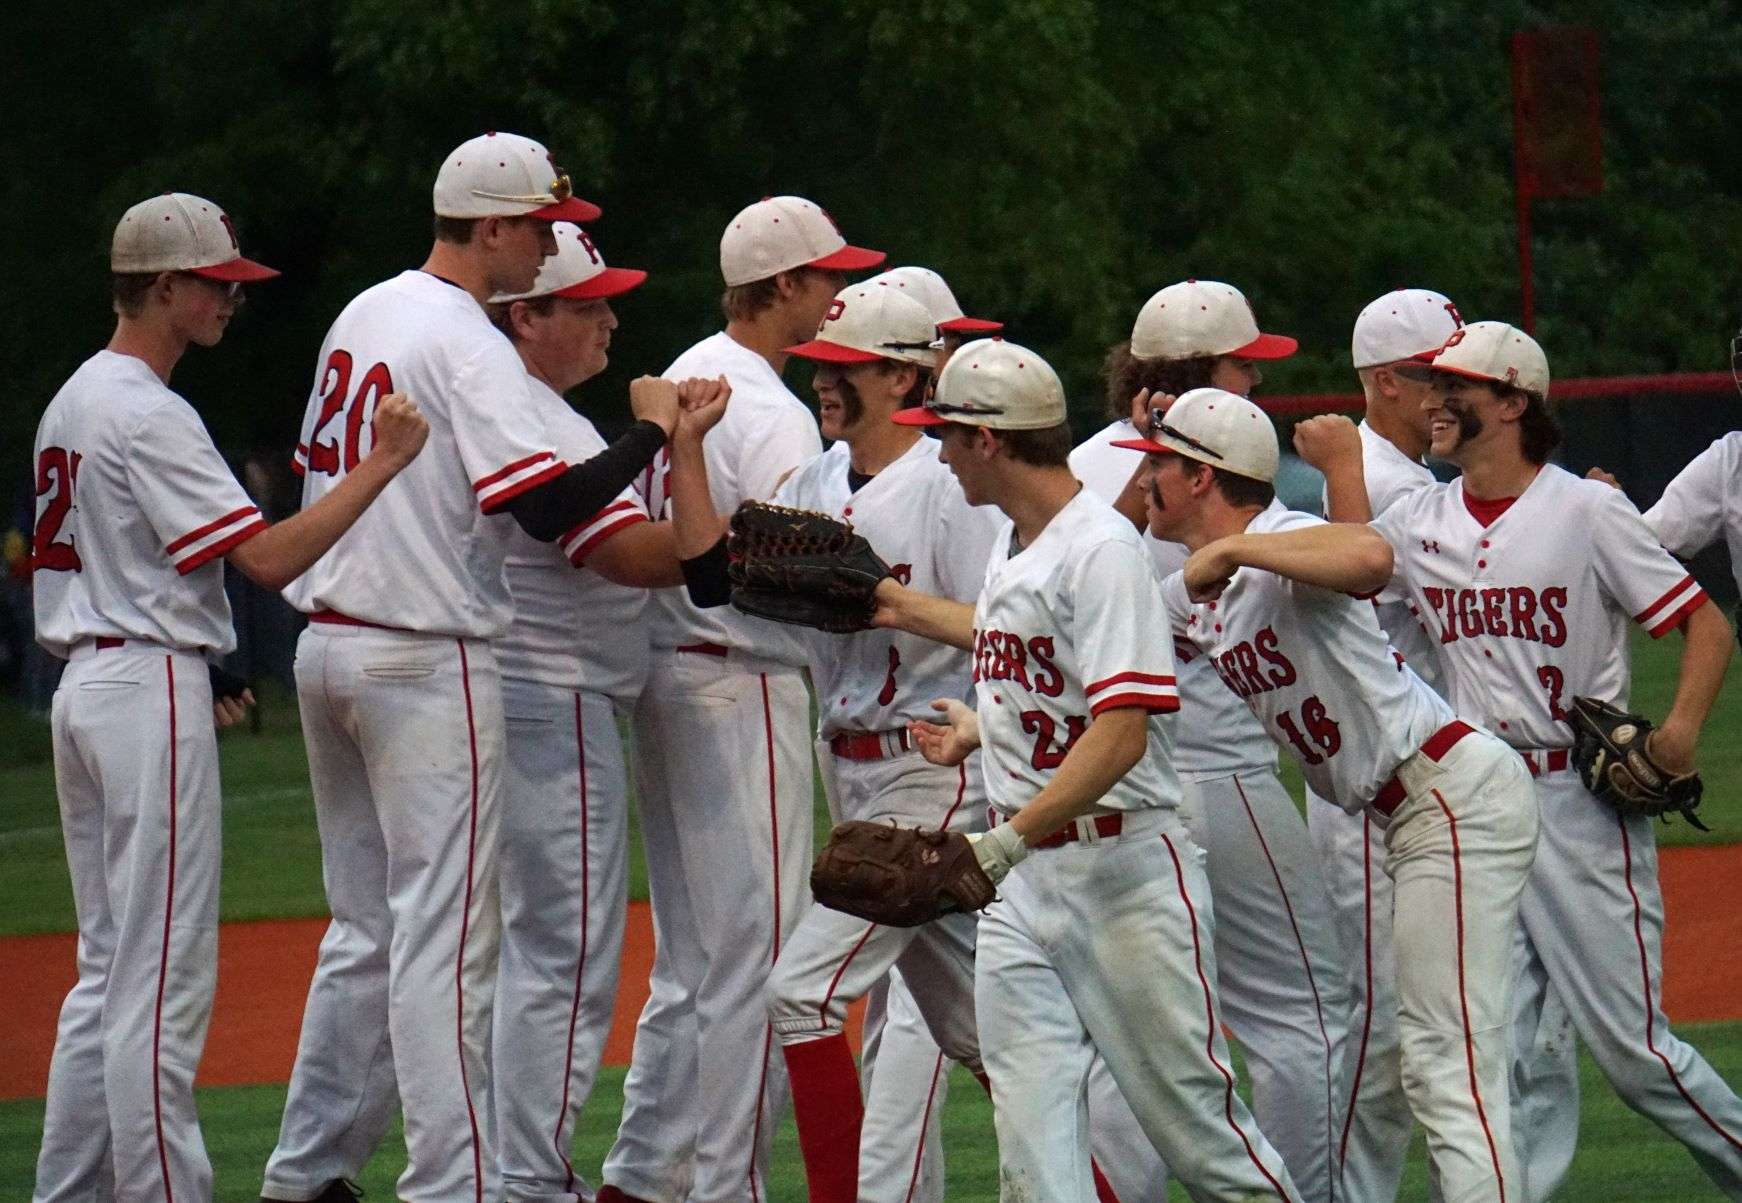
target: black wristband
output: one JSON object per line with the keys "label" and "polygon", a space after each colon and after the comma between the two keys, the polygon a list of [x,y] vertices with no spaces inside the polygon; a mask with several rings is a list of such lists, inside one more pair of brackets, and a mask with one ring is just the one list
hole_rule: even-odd
{"label": "black wristband", "polygon": [[229,672],[216,664],[208,663],[209,674],[214,701],[240,698],[249,688],[248,679]]}
{"label": "black wristband", "polygon": [[666,431],[655,422],[640,420],[601,453],[582,463],[573,465],[559,477],[521,493],[503,506],[529,536],[542,542],[553,542],[609,505],[650,464],[666,441]]}
{"label": "black wristband", "polygon": [[713,608],[728,604],[730,599],[728,571],[727,539],[723,535],[716,544],[701,555],[679,561],[688,595],[692,603],[699,608]]}

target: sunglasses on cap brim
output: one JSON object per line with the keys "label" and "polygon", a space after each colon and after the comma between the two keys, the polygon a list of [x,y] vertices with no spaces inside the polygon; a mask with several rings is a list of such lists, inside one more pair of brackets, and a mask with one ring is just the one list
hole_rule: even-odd
{"label": "sunglasses on cap brim", "polygon": [[1222,454],[1165,422],[1162,412],[1152,411],[1149,428],[1152,437],[1158,434],[1164,435],[1175,442],[1191,448],[1218,461],[1225,458]]}

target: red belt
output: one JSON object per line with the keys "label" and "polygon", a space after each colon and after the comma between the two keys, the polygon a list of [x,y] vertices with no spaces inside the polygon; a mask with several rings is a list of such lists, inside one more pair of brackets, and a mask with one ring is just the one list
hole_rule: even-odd
{"label": "red belt", "polygon": [[[1045,849],[1054,848],[1078,841],[1081,837],[1077,821],[1072,821],[1055,833],[1031,845],[1031,849]],[[1115,813],[1093,816],[1093,827],[1098,837],[1107,838],[1121,834],[1124,815]],[[1008,821],[993,808],[988,808],[989,825],[995,826]]]}
{"label": "red belt", "polygon": [[911,737],[905,727],[882,732],[840,732],[829,738],[828,747],[836,757],[854,761],[875,761],[891,758],[912,748]]}
{"label": "red belt", "polygon": [[125,646],[126,639],[118,637],[96,637],[94,641],[95,647],[98,651],[118,649]]}
{"label": "red belt", "polygon": [[1545,773],[1563,771],[1570,767],[1570,750],[1565,748],[1555,749],[1523,750],[1519,753],[1533,777],[1540,777]]}
{"label": "red belt", "polygon": [[408,629],[380,624],[360,619],[329,609],[323,609],[312,612],[308,616],[310,622],[372,629],[405,633],[412,633]]}
{"label": "red belt", "polygon": [[692,644],[677,646],[674,650],[681,653],[688,653],[703,654],[723,658],[729,656],[729,649],[724,646],[709,642],[700,642]]}
{"label": "red belt", "polygon": [[[1460,720],[1454,720],[1431,735],[1419,749],[1420,754],[1437,763],[1448,751],[1465,737],[1474,733],[1474,728]],[[1406,789],[1394,774],[1382,787],[1371,803],[1373,808],[1383,815],[1390,816],[1406,798]]]}

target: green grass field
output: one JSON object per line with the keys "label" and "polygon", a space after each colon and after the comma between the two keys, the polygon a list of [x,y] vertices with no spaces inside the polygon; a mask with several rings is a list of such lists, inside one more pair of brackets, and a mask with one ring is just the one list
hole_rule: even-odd
{"label": "green grass field", "polygon": [[[222,913],[225,920],[324,915],[319,853],[293,699],[267,695],[262,733],[232,732],[222,740],[226,811]],[[0,935],[73,930],[74,922],[56,812],[46,724],[14,710],[0,710],[0,747],[8,748],[0,789]],[[1587,1060],[1582,1142],[1571,1180],[1558,1197],[1571,1200],[1687,1200],[1719,1197],[1682,1149],[1617,1102]],[[282,1087],[208,1089],[201,1093],[203,1125],[217,1170],[219,1200],[253,1200],[260,1172],[276,1134]],[[1663,844],[1742,842],[1742,683],[1727,684],[1701,749],[1710,835],[1678,823],[1659,829]],[[975,1083],[959,1074],[944,1115],[952,1201],[995,1199],[995,1151],[988,1103]],[[0,1200],[28,1197],[41,1123],[41,1101],[0,1103]],[[1635,702],[1648,713],[1661,714],[1673,694],[1679,639],[1635,639]],[[576,1142],[577,1165],[593,1174],[604,1155],[620,1109],[621,1069],[605,1070]],[[1742,1081],[1742,1023],[1689,1028],[1687,1034],[1730,1081]],[[790,1120],[781,1132],[771,1199],[802,1200],[804,1194]],[[363,1182],[374,1199],[388,1199],[404,1155],[396,1134],[371,1165]],[[1426,1199],[1425,1163],[1417,1143],[1402,1199]],[[645,875],[637,846],[632,883],[633,896],[645,898]],[[1298,798],[1298,776],[1284,772]]]}

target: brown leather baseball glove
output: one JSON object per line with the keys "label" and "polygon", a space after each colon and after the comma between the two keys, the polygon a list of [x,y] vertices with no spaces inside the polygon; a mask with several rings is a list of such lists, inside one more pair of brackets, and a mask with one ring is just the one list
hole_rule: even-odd
{"label": "brown leather baseball glove", "polygon": [[869,629],[875,608],[874,590],[891,571],[850,524],[819,512],[747,501],[732,516],[728,541],[730,601],[737,610],[776,621],[839,634]]}
{"label": "brown leather baseball glove", "polygon": [[849,821],[837,825],[816,861],[811,874],[812,893],[820,904],[876,923],[900,927],[918,926],[946,914],[981,910],[996,898],[994,885],[980,865],[966,836],[953,832],[904,828],[891,824]]}
{"label": "brown leather baseball glove", "polygon": [[1576,738],[1571,756],[1588,791],[1623,814],[1660,818],[1677,812],[1696,828],[1709,831],[1695,813],[1703,794],[1703,783],[1697,773],[1674,774],[1660,765],[1651,755],[1647,740],[1654,726],[1647,718],[1621,710],[1592,697],[1575,697],[1568,717]]}

